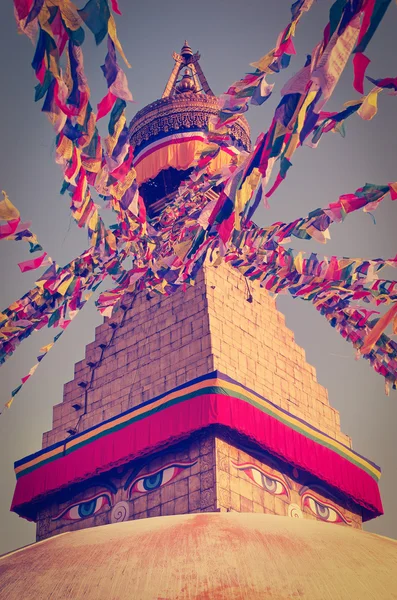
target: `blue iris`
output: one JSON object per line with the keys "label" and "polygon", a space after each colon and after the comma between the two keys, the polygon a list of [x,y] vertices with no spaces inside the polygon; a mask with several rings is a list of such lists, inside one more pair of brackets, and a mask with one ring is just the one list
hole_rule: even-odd
{"label": "blue iris", "polygon": [[315,502],[316,511],[319,517],[324,519],[328,519],[330,515],[330,511],[329,508],[322,504],[318,502]]}
{"label": "blue iris", "polygon": [[78,507],[78,513],[81,518],[84,518],[90,516],[94,513],[97,501],[96,497],[95,499],[92,500],[84,503],[81,503]]}
{"label": "blue iris", "polygon": [[268,477],[262,473],[261,475],[263,487],[268,491],[272,493],[275,493],[277,489],[277,482],[273,479]]}
{"label": "blue iris", "polygon": [[144,478],[143,481],[143,486],[145,490],[150,491],[160,487],[161,484],[163,479],[163,472],[161,471],[157,473]]}

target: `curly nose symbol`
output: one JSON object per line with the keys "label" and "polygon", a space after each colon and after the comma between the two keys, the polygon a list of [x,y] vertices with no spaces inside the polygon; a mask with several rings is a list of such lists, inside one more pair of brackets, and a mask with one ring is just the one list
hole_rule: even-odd
{"label": "curly nose symbol", "polygon": [[288,515],[289,517],[298,518],[303,518],[303,516],[302,512],[300,508],[297,504],[291,503],[288,507]]}
{"label": "curly nose symbol", "polygon": [[119,501],[113,508],[111,512],[111,521],[112,523],[121,522],[128,520],[129,516],[129,507],[128,503],[124,501]]}

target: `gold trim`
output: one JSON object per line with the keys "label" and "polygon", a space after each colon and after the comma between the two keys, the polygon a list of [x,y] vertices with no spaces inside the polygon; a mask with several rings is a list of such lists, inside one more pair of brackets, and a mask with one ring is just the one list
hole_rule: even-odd
{"label": "gold trim", "polygon": [[[130,140],[133,147],[137,147],[159,134],[177,130],[195,129],[206,130],[210,116],[217,115],[219,111],[219,102],[218,97],[193,93],[186,93],[170,98],[163,98],[150,104],[137,113],[130,123]],[[231,138],[242,144],[246,150],[251,151],[250,130],[248,123],[244,117],[240,118],[230,129]]]}

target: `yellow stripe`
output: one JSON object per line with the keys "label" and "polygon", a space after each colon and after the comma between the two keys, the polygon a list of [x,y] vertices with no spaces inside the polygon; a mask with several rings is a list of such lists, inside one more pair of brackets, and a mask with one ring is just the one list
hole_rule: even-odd
{"label": "yellow stripe", "polygon": [[339,451],[356,462],[362,465],[373,473],[378,479],[380,476],[380,471],[373,465],[336,440],[333,439],[307,425],[296,418],[273,406],[267,401],[237,384],[232,383],[221,379],[216,378],[202,381],[182,389],[170,393],[166,395],[154,402],[144,406],[131,413],[125,414],[120,418],[104,424],[78,437],[51,451],[15,468],[16,474],[37,464],[57,455],[63,455],[64,448],[70,449],[95,436],[116,426],[129,421],[133,417],[140,416],[147,412],[160,407],[164,404],[186,394],[203,389],[210,386],[217,386],[222,387],[229,391],[241,393],[256,403],[265,408],[273,415],[282,421],[287,422]]}
{"label": "yellow stripe", "polygon": [[16,474],[58,454],[63,454],[64,448],[70,449],[93,436],[103,432],[127,421],[131,419],[131,416],[135,417],[143,414],[148,411],[158,407],[167,402],[177,398],[183,393],[183,394],[202,389],[219,381],[217,378],[212,380],[207,380],[168,394],[155,402],[145,406],[135,411],[132,415],[129,413],[108,423],[106,423],[92,431],[92,430],[65,444],[45,454],[39,456],[26,463],[15,468],[15,472]]}
{"label": "yellow stripe", "polygon": [[45,454],[39,456],[34,459],[33,460],[18,466],[14,468],[15,475],[16,474],[17,474],[24,470],[30,468],[32,466],[36,465],[36,464],[54,456],[58,454],[62,454],[63,452],[63,446],[61,446],[57,448],[52,450]]}
{"label": "yellow stripe", "polygon": [[[279,416],[281,421],[286,421],[298,427],[302,430],[332,446],[337,449],[341,450],[344,454],[351,457],[354,461],[363,465],[370,470],[379,478],[381,473],[376,467],[358,455],[350,451],[351,450],[341,443],[310,427],[292,416],[273,406],[265,400],[243,388],[244,395],[255,401],[256,403],[265,407],[275,415]],[[227,382],[223,382],[223,387],[237,392],[242,389],[240,386]]]}
{"label": "yellow stripe", "polygon": [[[150,410],[157,408],[166,403],[181,396],[181,393],[185,394],[205,388],[211,385],[216,385],[221,380],[215,379],[211,380],[206,380],[193,385],[171,393],[148,405],[144,406],[133,413],[133,417],[139,416]],[[95,435],[114,427],[114,426],[125,422],[131,419],[131,412],[118,419],[98,427],[95,431]],[[92,436],[94,432],[90,432],[73,440],[67,444],[67,448],[71,448]]]}

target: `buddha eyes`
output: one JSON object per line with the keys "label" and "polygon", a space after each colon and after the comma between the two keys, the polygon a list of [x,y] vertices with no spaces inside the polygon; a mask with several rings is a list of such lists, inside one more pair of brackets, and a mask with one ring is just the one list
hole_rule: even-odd
{"label": "buddha eyes", "polygon": [[[185,462],[172,463],[154,471],[137,477],[133,480],[129,488],[129,498],[134,493],[147,493],[160,488],[174,480],[182,471],[195,465],[197,461]],[[232,461],[233,466],[247,475],[255,485],[275,496],[284,496],[289,497],[290,493],[285,481],[280,477],[266,471],[251,463],[245,463],[239,464]],[[112,507],[113,500],[110,494],[102,492],[90,498],[67,507],[51,520],[55,521],[61,519],[76,521],[91,517],[106,507]],[[319,498],[310,490],[303,488],[301,492],[301,509],[305,507],[317,518],[326,522],[352,524],[351,520],[345,517],[334,505]]]}
{"label": "buddha eyes", "polygon": [[[289,497],[289,491],[287,486],[281,477],[266,472],[262,469],[250,463],[239,464],[234,462],[232,464],[239,470],[244,472],[257,486],[274,495],[281,496],[285,496]],[[311,491],[304,491],[301,498],[301,508],[306,507],[315,517],[326,522],[335,523],[345,523],[350,525],[352,522],[344,516],[334,505],[319,498]]]}
{"label": "buddha eyes", "polygon": [[68,507],[51,520],[57,520],[61,518],[68,520],[75,520],[73,521],[84,519],[92,516],[101,510],[104,506],[111,506],[111,501],[108,494],[101,494]]}
{"label": "buddha eyes", "polygon": [[343,522],[347,524],[352,522],[345,517],[344,517],[335,506],[322,500],[321,501],[312,494],[307,492],[302,495],[302,507],[306,506],[315,516],[324,521],[334,523],[339,523]]}
{"label": "buddha eyes", "polygon": [[[147,493],[157,489],[172,481],[184,470],[196,464],[198,460],[190,462],[181,462],[169,464],[157,470],[135,478],[129,488],[129,497],[133,492],[140,493]],[[62,510],[59,514],[52,518],[53,521],[61,519],[76,521],[91,517],[100,511],[105,507],[112,507],[114,499],[112,495],[103,492],[84,500],[73,504]]]}
{"label": "buddha eyes", "polygon": [[257,485],[266,491],[274,495],[282,495],[289,496],[288,488],[282,479],[272,474],[267,473],[250,463],[238,464],[233,462],[232,464],[239,470],[241,470]]}
{"label": "buddha eyes", "polygon": [[135,479],[132,483],[130,489],[130,496],[133,492],[146,493],[157,489],[170,482],[174,479],[185,469],[194,465],[197,461],[186,463],[174,463]]}

